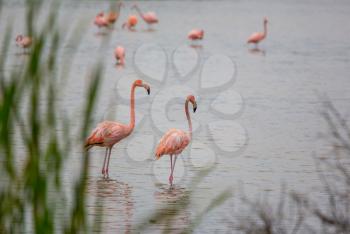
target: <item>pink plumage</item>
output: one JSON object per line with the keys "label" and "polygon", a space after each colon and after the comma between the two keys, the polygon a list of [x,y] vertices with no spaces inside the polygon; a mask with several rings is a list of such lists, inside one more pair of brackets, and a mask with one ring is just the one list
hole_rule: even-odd
{"label": "pink plumage", "polygon": [[247,43],[252,43],[257,44],[261,41],[265,39],[267,35],[267,25],[268,21],[267,18],[264,18],[264,22],[263,23],[264,27],[264,31],[262,32],[258,32],[254,33],[248,38]]}
{"label": "pink plumage", "polygon": [[104,27],[108,27],[109,23],[107,16],[106,18],[103,12],[99,13],[95,18],[94,23],[98,28]]}
{"label": "pink plumage", "polygon": [[125,49],[121,46],[117,46],[114,51],[114,54],[118,64],[123,65],[125,64]]}
{"label": "pink plumage", "polygon": [[16,38],[16,42],[17,46],[19,46],[23,48],[29,48],[31,46],[32,42],[32,41],[31,37],[27,36],[19,35]]}
{"label": "pink plumage", "polygon": [[[188,109],[188,103],[191,102],[193,106],[193,112],[195,112],[197,108],[197,104],[193,95],[189,95],[186,100],[185,105],[185,111],[188,122],[189,128],[189,133],[182,130],[176,129],[170,129],[160,140],[155,152],[156,159],[160,158],[164,155],[170,155],[171,165],[171,172],[169,178],[169,182],[172,186],[173,178],[173,173],[177,157],[187,146],[190,142],[192,137],[192,124]],[[173,156],[175,156],[174,163],[173,162]]]}
{"label": "pink plumage", "polygon": [[188,35],[188,38],[191,40],[202,40],[204,36],[204,30],[200,29],[194,29],[190,31]]}
{"label": "pink plumage", "polygon": [[137,5],[134,5],[133,8],[135,8],[138,12],[140,16],[146,23],[150,25],[158,23],[159,21],[155,13],[154,12],[150,12],[142,13],[140,9]]}
{"label": "pink plumage", "polygon": [[[127,125],[123,124],[113,121],[104,121],[98,124],[96,128],[94,129],[86,140],[85,147],[87,150],[95,146],[106,147],[106,151],[103,165],[102,169],[102,173],[104,176],[108,176],[108,172],[110,156],[112,148],[114,145],[131,134],[134,128],[135,124],[135,98],[134,100],[135,92],[135,87],[142,87],[146,89],[149,95],[150,93],[150,89],[149,85],[145,83],[141,80],[137,80],[133,82],[131,89],[130,112],[130,123]],[[105,163],[108,155],[108,159],[107,164]]]}

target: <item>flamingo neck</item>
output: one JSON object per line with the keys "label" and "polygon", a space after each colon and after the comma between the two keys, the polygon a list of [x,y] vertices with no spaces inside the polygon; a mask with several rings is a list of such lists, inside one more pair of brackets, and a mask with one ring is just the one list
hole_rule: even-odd
{"label": "flamingo neck", "polygon": [[186,100],[185,105],[185,111],[188,122],[189,128],[189,133],[191,139],[192,137],[192,124],[189,112],[188,107],[189,100]]}
{"label": "flamingo neck", "polygon": [[135,94],[135,90],[136,86],[137,85],[133,84],[131,90],[131,94],[130,99],[131,97],[130,106],[130,121],[129,128],[130,132],[134,129],[135,123],[135,98],[134,100]]}
{"label": "flamingo neck", "polygon": [[267,23],[264,23],[264,31],[263,34],[265,38],[267,35]]}
{"label": "flamingo neck", "polygon": [[144,14],[143,14],[138,6],[135,6],[135,7],[137,11],[141,17],[142,18],[144,19]]}

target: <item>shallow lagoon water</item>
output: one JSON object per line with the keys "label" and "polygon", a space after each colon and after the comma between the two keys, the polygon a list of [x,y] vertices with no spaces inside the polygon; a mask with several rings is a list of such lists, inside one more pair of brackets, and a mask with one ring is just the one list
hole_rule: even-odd
{"label": "shallow lagoon water", "polygon": [[[88,74],[95,63],[99,61],[105,65],[102,85],[94,118],[95,123],[105,119],[114,119],[124,123],[129,121],[129,99],[130,85],[134,79],[142,79],[151,84],[152,92],[150,97],[142,90],[136,91],[136,127],[132,136],[115,147],[112,152],[110,167],[110,180],[103,180],[100,173],[105,149],[92,149],[88,191],[89,205],[89,217],[93,220],[97,198],[103,198],[105,211],[103,230],[109,233],[133,231],[134,226],[145,219],[157,208],[194,189],[191,208],[178,215],[175,225],[186,226],[192,218],[207,206],[212,198],[227,188],[232,188],[233,196],[239,193],[239,189],[243,184],[246,194],[253,198],[266,191],[272,199],[279,196],[281,183],[286,183],[288,188],[307,193],[316,192],[320,185],[312,154],[328,154],[329,144],[318,136],[327,129],[320,113],[322,106],[318,94],[326,94],[345,116],[349,115],[350,82],[349,77],[350,66],[349,25],[350,3],[346,1],[298,1],[279,2],[272,1],[143,1],[139,3],[141,8],[155,11],[161,22],[150,32],[141,20],[134,33],[121,29],[121,24],[130,12],[131,1],[127,3],[117,24],[106,36],[99,35],[91,22],[98,11],[108,9],[108,3],[99,1],[73,2],[63,2],[59,11],[65,43],[59,57],[62,65],[73,55],[72,51],[76,49],[69,76],[62,80],[62,92],[59,103],[62,109],[73,121],[71,128],[78,130],[80,115]],[[175,189],[169,192],[167,184],[169,161],[167,156],[158,161],[153,160],[153,151],[157,142],[166,130],[173,127],[187,129],[182,98],[191,92],[198,98],[198,111],[192,115],[194,124],[193,143],[178,160],[175,172]],[[196,229],[197,233],[228,230],[225,219],[232,210],[232,204],[228,201],[207,215]],[[14,33],[22,33],[24,6],[18,2],[5,3],[1,16],[1,22],[16,14]],[[63,183],[69,192],[77,175],[81,160],[81,152],[77,149],[67,163],[63,175]],[[269,19],[268,38],[256,49],[245,44],[246,38],[253,32],[262,30],[262,19],[266,15]],[[194,27],[205,28],[205,39],[194,46],[187,42],[186,35]],[[113,50],[116,45],[123,45],[126,49],[126,67],[117,69],[113,56]],[[199,170],[210,167],[214,168],[195,189],[189,183]],[[78,23],[87,28],[78,46],[68,43],[68,38],[79,31],[73,27]],[[25,57],[16,55],[17,51],[13,41],[10,51],[11,57],[8,67],[19,66]],[[165,225],[154,222],[146,232],[161,231]],[[3,22],[0,29],[1,35],[5,29]],[[18,150],[24,149],[19,144]]]}

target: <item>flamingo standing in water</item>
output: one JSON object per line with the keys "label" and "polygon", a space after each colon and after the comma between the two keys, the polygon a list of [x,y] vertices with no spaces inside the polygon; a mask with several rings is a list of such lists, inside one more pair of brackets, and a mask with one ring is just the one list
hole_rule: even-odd
{"label": "flamingo standing in water", "polygon": [[190,31],[188,35],[188,37],[189,39],[194,41],[197,40],[202,40],[204,36],[204,30],[200,29],[194,29]]}
{"label": "flamingo standing in water", "polygon": [[109,22],[107,18],[104,14],[105,13],[101,12],[95,17],[94,23],[99,29],[100,31],[100,28],[107,28],[109,26]]}
{"label": "flamingo standing in water", "polygon": [[[184,150],[191,140],[192,136],[192,124],[188,108],[188,103],[191,102],[193,106],[193,112],[195,112],[197,108],[195,97],[193,95],[189,95],[186,100],[185,105],[185,111],[188,122],[189,128],[189,133],[182,130],[176,129],[170,129],[160,140],[158,145],[156,149],[156,153],[155,155],[157,160],[164,155],[169,155],[171,163],[171,172],[169,178],[169,182],[172,187],[173,181],[173,173],[177,157],[180,153]],[[175,157],[173,163],[173,156]]]}
{"label": "flamingo standing in water", "polygon": [[127,18],[129,19],[124,23],[123,22],[122,28],[128,27],[127,28],[130,30],[134,30],[134,28],[136,25],[138,21],[137,16],[133,15],[131,15]]}
{"label": "flamingo standing in water", "polygon": [[[134,128],[135,124],[135,98],[134,100],[135,92],[135,87],[142,87],[146,89],[149,96],[150,93],[150,86],[141,80],[137,80],[133,82],[131,89],[130,114],[130,123],[127,125],[123,124],[113,121],[104,121],[98,124],[96,128],[95,128],[87,139],[84,147],[88,150],[94,146],[106,147],[106,151],[103,165],[102,169],[102,173],[105,177],[109,177],[108,171],[111,152],[113,146],[117,143],[131,134]],[[107,158],[107,164],[105,163]]]}
{"label": "flamingo standing in water", "polygon": [[23,48],[23,50],[27,49],[28,48],[32,45],[32,38],[28,36],[18,35],[16,38],[16,45]]}
{"label": "flamingo standing in water", "polygon": [[125,49],[121,46],[117,46],[114,51],[114,54],[117,61],[117,64],[124,65],[125,63]]}
{"label": "flamingo standing in water", "polygon": [[247,41],[248,45],[249,43],[253,43],[257,46],[258,43],[266,38],[267,34],[267,26],[268,20],[265,16],[263,23],[264,27],[264,31],[262,32],[253,33],[248,39]]}
{"label": "flamingo standing in water", "polygon": [[110,24],[114,24],[118,19],[120,15],[120,10],[123,5],[122,1],[121,3],[120,1],[117,5],[116,11],[112,11],[107,14],[107,19],[109,23]]}
{"label": "flamingo standing in water", "polygon": [[155,13],[154,12],[150,12],[142,13],[139,7],[135,4],[136,5],[133,5],[132,9],[134,9],[135,8],[139,14],[142,19],[150,26],[159,22],[159,21]]}

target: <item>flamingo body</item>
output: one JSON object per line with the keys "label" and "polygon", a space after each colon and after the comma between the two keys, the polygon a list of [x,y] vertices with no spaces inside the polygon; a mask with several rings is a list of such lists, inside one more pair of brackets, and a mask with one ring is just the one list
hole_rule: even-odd
{"label": "flamingo body", "polygon": [[188,38],[191,40],[202,40],[204,36],[204,30],[200,29],[194,29],[190,31],[188,35]]}
{"label": "flamingo body", "polygon": [[249,37],[247,42],[250,43],[256,43],[254,44],[258,43],[264,39],[265,37],[264,33],[258,32],[256,33],[254,33]]}
{"label": "flamingo body", "polygon": [[99,13],[95,18],[94,23],[98,28],[104,27],[108,27],[109,23],[108,19],[106,18],[108,17],[105,17],[103,12]]}
{"label": "flamingo body", "polygon": [[117,47],[116,48],[114,52],[114,54],[118,64],[124,65],[125,63],[125,49],[123,47],[119,46]]}
{"label": "flamingo body", "polygon": [[115,23],[119,16],[118,13],[114,12],[109,12],[107,16],[107,19],[110,24],[111,24]]}
{"label": "flamingo body", "polygon": [[154,24],[159,22],[157,17],[155,13],[153,12],[148,12],[144,14],[143,13],[142,17],[146,23],[150,24]]}
{"label": "flamingo body", "polygon": [[142,13],[142,12],[138,6],[136,5],[135,5],[131,8],[135,8],[139,14],[142,19],[149,25],[155,24],[159,22],[159,21],[155,13],[154,12],[150,12]]}
{"label": "flamingo body", "polygon": [[131,15],[127,18],[129,19],[122,25],[123,29],[125,26],[130,30],[131,30],[135,27],[138,22],[137,16],[133,15]]}
{"label": "flamingo body", "polygon": [[88,138],[86,142],[86,147],[98,146],[103,147],[112,147],[112,146],[128,136],[129,136],[132,130],[130,129],[128,125],[125,125],[117,122],[111,121],[104,121],[100,123],[99,123],[95,129],[92,132]]}
{"label": "flamingo body", "polygon": [[189,134],[181,130],[177,129],[170,129],[160,140],[158,146],[156,150],[156,157],[158,160],[161,156],[166,155],[177,155],[181,153],[187,146],[191,140]]}
{"label": "flamingo body", "polygon": [[32,42],[32,38],[28,36],[18,35],[16,38],[16,42],[17,46],[19,46],[23,48],[29,48],[31,46]]}

